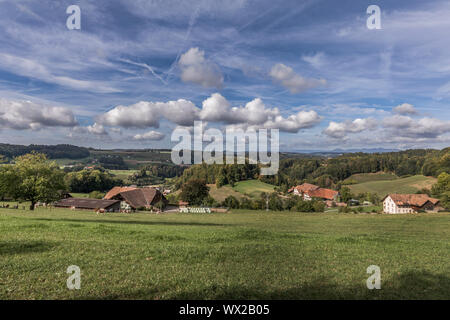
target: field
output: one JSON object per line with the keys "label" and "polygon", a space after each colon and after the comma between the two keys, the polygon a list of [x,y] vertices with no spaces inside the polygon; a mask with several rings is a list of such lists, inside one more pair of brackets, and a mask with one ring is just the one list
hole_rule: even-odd
{"label": "field", "polygon": [[137,170],[109,170],[110,173],[117,177],[117,178],[122,180],[128,182],[128,178],[130,175],[135,173],[139,171]]}
{"label": "field", "polygon": [[274,191],[275,186],[262,182],[259,180],[247,180],[245,181],[240,181],[235,184],[233,188],[236,191],[243,194],[253,198],[258,197],[259,197],[261,193],[265,192],[266,193],[270,193]]}
{"label": "field", "polygon": [[233,196],[237,198],[237,199],[241,199],[245,196],[242,193],[235,191],[232,187],[228,185],[217,188],[215,184],[207,184],[210,189],[209,193],[211,197],[213,197],[216,201],[221,202],[222,202],[229,196]]}
{"label": "field", "polygon": [[369,173],[355,174],[344,180],[347,181],[353,181],[357,183],[363,183],[368,182],[379,181],[394,180],[399,178],[394,174],[390,173],[378,172],[380,173]]}
{"label": "field", "polygon": [[[0,299],[329,299],[450,299],[450,258],[448,254],[450,243],[450,214],[428,214],[392,216],[381,215],[280,213],[240,211],[224,214],[167,214],[163,215],[137,214],[130,215],[120,214],[97,215],[93,213],[60,209],[39,209],[34,212],[0,208]],[[366,268],[372,264],[381,267],[382,290],[368,290],[366,286]],[[81,290],[68,290],[66,270],[71,264],[81,267]]]}
{"label": "field", "polygon": [[348,186],[354,194],[369,192],[377,193],[381,198],[390,193],[415,193],[422,188],[426,188],[430,189],[433,184],[436,183],[436,179],[432,177],[426,177],[421,175],[411,176],[412,177],[394,179],[386,180],[378,180],[365,182],[352,185]]}

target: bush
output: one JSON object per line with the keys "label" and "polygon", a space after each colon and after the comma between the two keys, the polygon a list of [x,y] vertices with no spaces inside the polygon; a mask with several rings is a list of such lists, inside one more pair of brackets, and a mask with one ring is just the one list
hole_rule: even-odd
{"label": "bush", "polygon": [[89,198],[96,199],[104,199],[102,198],[106,195],[105,194],[104,192],[97,191],[93,191],[89,193]]}

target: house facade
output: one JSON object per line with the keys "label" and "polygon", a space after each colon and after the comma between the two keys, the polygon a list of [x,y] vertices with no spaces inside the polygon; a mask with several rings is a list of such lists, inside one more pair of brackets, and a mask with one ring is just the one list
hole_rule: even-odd
{"label": "house facade", "polygon": [[439,199],[432,198],[425,194],[388,194],[383,200],[383,212],[389,214],[399,214],[416,213],[421,211],[430,212],[437,212],[442,210]]}

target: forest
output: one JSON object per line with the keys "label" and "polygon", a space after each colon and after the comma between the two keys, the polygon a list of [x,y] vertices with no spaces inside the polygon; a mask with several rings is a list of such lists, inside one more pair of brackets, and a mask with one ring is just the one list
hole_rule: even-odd
{"label": "forest", "polygon": [[45,154],[49,159],[59,159],[63,158],[72,159],[79,159],[89,157],[90,153],[87,148],[70,145],[66,144],[54,145],[33,145],[33,144],[26,146],[22,145],[4,144],[0,143],[0,156],[4,156],[6,158],[12,159],[18,156],[24,155],[30,153],[34,151]]}

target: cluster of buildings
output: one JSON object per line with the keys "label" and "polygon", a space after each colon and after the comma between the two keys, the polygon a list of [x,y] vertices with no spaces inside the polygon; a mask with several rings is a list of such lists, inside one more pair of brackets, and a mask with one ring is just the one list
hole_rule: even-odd
{"label": "cluster of buildings", "polygon": [[314,199],[318,199],[324,201],[327,206],[330,207],[334,205],[337,206],[346,206],[346,204],[339,202],[339,192],[331,189],[324,188],[320,188],[319,186],[307,183],[302,184],[294,187],[288,190],[288,193],[291,193],[295,195],[301,196],[304,200],[308,201]]}
{"label": "cluster of buildings", "polygon": [[151,187],[144,187],[140,188],[136,187],[115,187],[107,193],[103,199],[77,198],[67,197],[58,201],[53,205],[56,207],[86,210],[93,210],[103,212],[130,212],[141,209],[160,211],[159,205],[167,206],[168,201],[163,194],[158,189]]}
{"label": "cluster of buildings", "polygon": [[[439,199],[432,198],[425,194],[388,194],[383,200],[383,212],[389,214],[400,214],[424,212],[438,212],[445,209],[441,205]],[[328,207],[335,206],[347,206],[346,203],[339,202],[339,192],[334,190],[324,188],[308,183],[304,183],[288,190],[289,193],[300,196],[305,200],[319,199],[325,202]]]}

